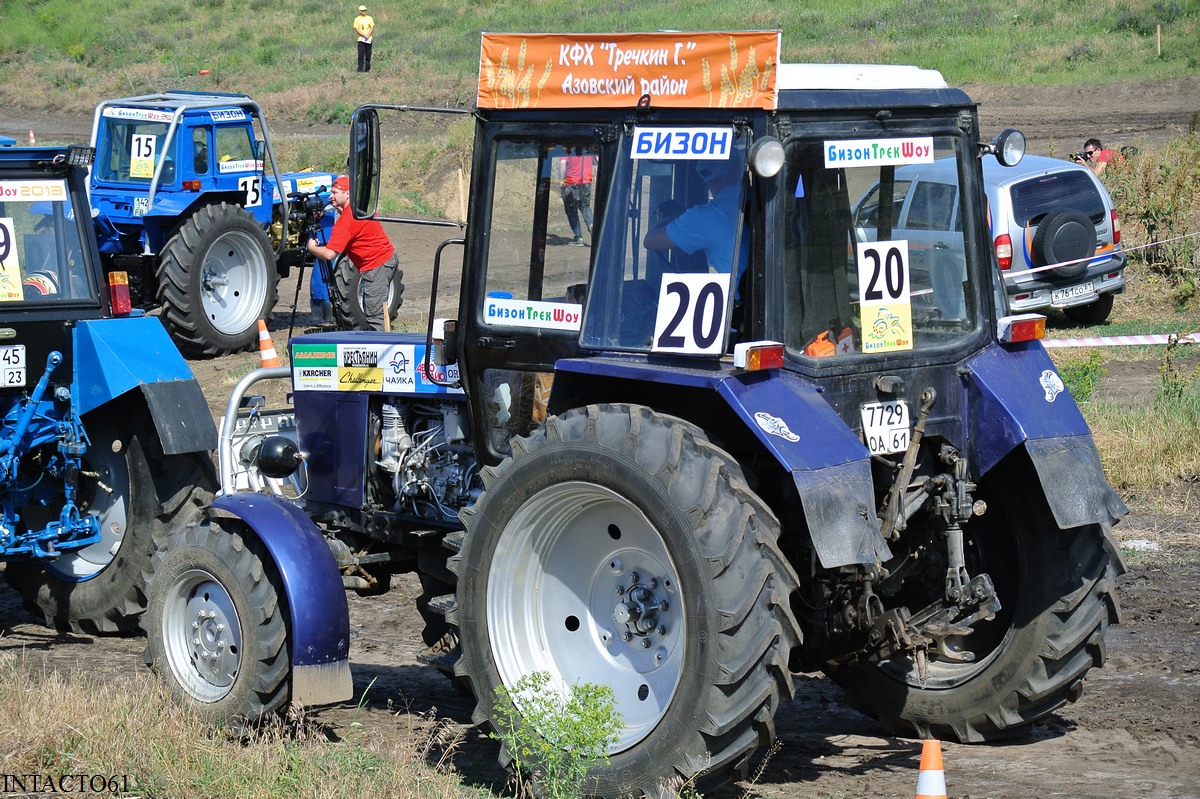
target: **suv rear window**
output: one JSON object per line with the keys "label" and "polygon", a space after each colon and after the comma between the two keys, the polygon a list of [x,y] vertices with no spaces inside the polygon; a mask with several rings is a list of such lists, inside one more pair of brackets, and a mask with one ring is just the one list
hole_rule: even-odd
{"label": "suv rear window", "polygon": [[1078,170],[1044,175],[1014,185],[1011,191],[1015,220],[1018,225],[1037,224],[1047,212],[1068,209],[1077,210],[1090,217],[1094,224],[1100,224],[1104,221],[1105,209],[1101,198],[1089,176]]}

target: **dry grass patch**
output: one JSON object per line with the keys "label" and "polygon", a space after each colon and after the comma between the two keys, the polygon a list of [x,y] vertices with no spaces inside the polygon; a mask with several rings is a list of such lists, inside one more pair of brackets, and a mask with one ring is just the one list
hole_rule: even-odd
{"label": "dry grass patch", "polygon": [[355,722],[340,741],[310,719],[294,717],[267,727],[243,742],[211,728],[202,718],[170,697],[164,686],[146,671],[124,676],[119,685],[84,673],[61,675],[35,660],[10,654],[0,655],[0,773],[58,777],[74,774],[125,776],[136,795],[173,797],[196,796],[234,796],[249,799],[354,797],[362,799],[420,796],[435,799],[484,794],[463,786],[447,763],[460,741],[436,723],[423,734],[416,734],[406,714],[393,715],[393,726],[375,724],[370,734]]}

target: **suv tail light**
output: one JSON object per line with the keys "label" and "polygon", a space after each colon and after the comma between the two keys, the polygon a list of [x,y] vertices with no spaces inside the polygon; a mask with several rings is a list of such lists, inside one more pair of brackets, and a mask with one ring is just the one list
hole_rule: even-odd
{"label": "suv tail light", "polygon": [[994,250],[1001,270],[1006,271],[1010,269],[1012,264],[1013,250],[1010,236],[1005,233],[996,237],[994,241]]}
{"label": "suv tail light", "polygon": [[1120,243],[1121,237],[1121,228],[1118,214],[1116,209],[1114,207],[1110,212],[1113,234],[1113,244],[1116,245]]}

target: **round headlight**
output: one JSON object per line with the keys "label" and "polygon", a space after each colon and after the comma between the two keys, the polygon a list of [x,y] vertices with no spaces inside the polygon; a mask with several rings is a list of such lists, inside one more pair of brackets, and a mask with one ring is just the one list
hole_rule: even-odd
{"label": "round headlight", "polygon": [[751,169],[761,178],[770,178],[777,174],[783,166],[785,153],[782,143],[778,139],[771,137],[764,137],[754,142],[751,149],[750,156]]}
{"label": "round headlight", "polygon": [[1026,148],[1026,142],[1023,133],[1015,129],[1009,128],[1000,133],[993,141],[992,146],[997,159],[1002,165],[1011,167],[1017,165],[1023,158]]}

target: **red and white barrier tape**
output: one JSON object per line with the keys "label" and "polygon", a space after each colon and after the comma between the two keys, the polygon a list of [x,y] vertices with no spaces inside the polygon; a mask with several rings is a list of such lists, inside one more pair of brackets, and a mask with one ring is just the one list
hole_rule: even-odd
{"label": "red and white barrier tape", "polygon": [[1175,339],[1182,343],[1200,344],[1200,331],[1182,336],[1167,334],[1069,338],[1061,339],[1042,339],[1043,346],[1047,348],[1060,347],[1090,347],[1144,345],[1164,345]]}

